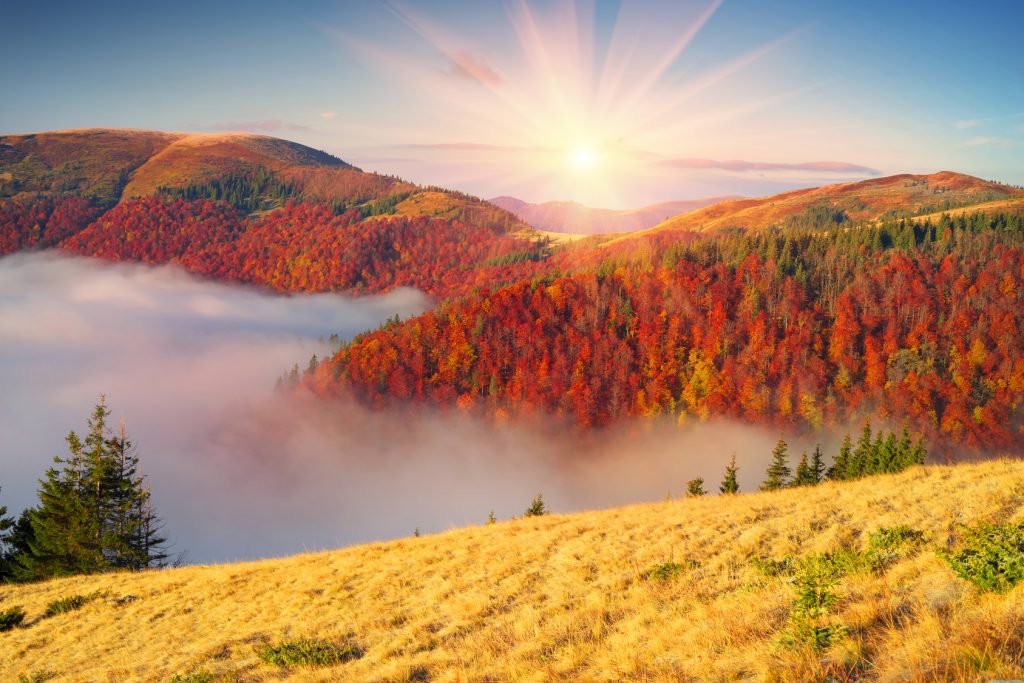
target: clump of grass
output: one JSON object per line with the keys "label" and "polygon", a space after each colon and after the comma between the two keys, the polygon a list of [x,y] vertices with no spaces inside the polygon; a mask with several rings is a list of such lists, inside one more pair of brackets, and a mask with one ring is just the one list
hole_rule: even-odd
{"label": "clump of grass", "polygon": [[337,665],[361,657],[363,653],[359,647],[352,644],[339,645],[325,641],[307,639],[307,640],[292,641],[266,647],[258,652],[258,657],[265,663],[281,667],[289,667],[302,666],[311,668]]}
{"label": "clump of grass", "polygon": [[841,548],[830,552],[815,554],[799,558],[788,556],[778,559],[763,557],[751,558],[751,565],[765,577],[794,576],[799,571],[809,572],[835,579],[865,571],[882,572],[895,562],[918,551],[924,542],[924,533],[902,525],[890,528],[881,528],[869,536],[867,549],[862,551],[850,548]]}
{"label": "clump of grass", "polygon": [[18,683],[43,683],[57,677],[58,673],[50,671],[38,671],[28,674],[19,675]]}
{"label": "clump of grass", "polygon": [[213,683],[216,679],[215,675],[207,671],[198,671],[187,674],[182,674],[176,675],[171,679],[171,683]]}
{"label": "clump of grass", "polygon": [[904,525],[900,525],[889,528],[880,528],[869,536],[868,547],[865,554],[868,563],[874,571],[879,572],[884,571],[888,566],[901,559],[917,553],[924,543],[925,537],[924,533]]}
{"label": "clump of grass", "polygon": [[956,574],[982,590],[1003,593],[1024,581],[1024,522],[1017,524],[983,524],[967,529],[957,551],[940,549],[937,554],[946,561]]}
{"label": "clump of grass", "polygon": [[88,595],[75,595],[55,600],[49,603],[44,613],[44,617],[50,618],[59,614],[75,611],[79,609],[92,600],[98,597],[98,593]]}
{"label": "clump of grass", "polygon": [[768,577],[791,576],[796,572],[797,565],[792,556],[785,556],[780,559],[776,559],[768,557],[755,557],[750,560],[751,565],[763,576]]}
{"label": "clump of grass", "polygon": [[681,564],[671,561],[654,565],[640,575],[642,579],[650,581],[654,580],[663,581],[672,579],[684,573],[686,570],[695,568],[700,565],[692,560],[688,560]]}
{"label": "clump of grass", "polygon": [[0,612],[0,632],[11,631],[23,622],[26,615],[25,610],[18,606]]}

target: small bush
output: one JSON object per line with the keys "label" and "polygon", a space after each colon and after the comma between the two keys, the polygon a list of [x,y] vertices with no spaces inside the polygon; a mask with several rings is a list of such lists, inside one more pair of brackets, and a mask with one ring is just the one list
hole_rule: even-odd
{"label": "small bush", "polygon": [[688,569],[696,568],[699,564],[691,560],[681,564],[672,561],[668,561],[661,564],[656,564],[641,574],[641,578],[648,581],[653,580],[663,581],[672,579],[682,574]]}
{"label": "small bush", "polygon": [[316,667],[330,666],[346,662],[363,656],[362,650],[351,644],[340,646],[326,641],[310,640],[300,640],[267,647],[259,651],[258,656],[265,663],[282,667],[291,667],[295,666]]}
{"label": "small bush", "polygon": [[984,591],[1005,592],[1024,580],[1024,522],[1017,524],[983,524],[974,528],[968,528],[956,552],[944,549],[938,551],[939,556],[947,562],[956,574]]}
{"label": "small bush", "polygon": [[81,595],[76,595],[56,600],[48,604],[44,616],[48,618],[60,614],[78,610],[98,595],[94,594],[89,596]]}
{"label": "small bush", "polygon": [[869,569],[871,565],[865,553],[847,548],[842,548],[835,551],[812,555],[802,559],[801,567],[804,572],[818,575],[830,579],[837,579],[855,573]]}
{"label": "small bush", "polygon": [[769,577],[786,576],[790,576],[794,574],[796,570],[796,564],[794,560],[791,556],[786,556],[779,560],[768,557],[755,557],[750,560],[751,565],[763,576]]}
{"label": "small bush", "polygon": [[796,599],[791,610],[789,627],[783,634],[783,642],[793,648],[809,648],[815,652],[822,652],[846,635],[847,628],[831,621],[831,613],[838,600],[838,596],[833,592],[837,579],[834,575],[830,574],[831,568],[825,565],[807,568],[796,578]]}
{"label": "small bush", "polygon": [[171,683],[214,683],[216,679],[215,675],[207,671],[199,671],[184,675],[178,674],[171,679]]}
{"label": "small bush", "polygon": [[548,509],[543,499],[543,495],[539,493],[532,501],[530,506],[525,511],[524,516],[528,517],[533,516],[543,516],[548,514]]}
{"label": "small bush", "polygon": [[25,675],[19,675],[18,683],[44,683],[53,679],[59,675],[55,672],[49,671],[38,671]]}
{"label": "small bush", "polygon": [[877,572],[884,571],[888,566],[901,559],[915,554],[924,543],[924,533],[904,525],[900,525],[892,528],[881,528],[869,536],[868,548],[865,553],[865,558],[872,569]]}
{"label": "small bush", "polygon": [[0,632],[11,631],[23,622],[26,615],[25,610],[20,607],[13,607],[0,612]]}

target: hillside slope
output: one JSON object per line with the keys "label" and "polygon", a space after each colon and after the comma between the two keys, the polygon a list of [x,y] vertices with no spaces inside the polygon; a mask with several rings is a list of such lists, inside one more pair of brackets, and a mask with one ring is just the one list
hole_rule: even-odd
{"label": "hillside slope", "polygon": [[593,208],[574,202],[562,201],[552,201],[536,204],[523,201],[513,197],[503,196],[490,199],[489,202],[516,215],[537,230],[578,234],[601,234],[631,232],[652,227],[671,217],[721,202],[737,199],[733,196],[712,197],[693,200],[668,201],[628,210],[620,210]]}
{"label": "hillside slope", "polygon": [[1024,190],[953,172],[941,172],[928,175],[897,175],[863,181],[798,190],[760,198],[741,199],[719,203],[670,218],[639,235],[666,232],[693,231],[713,231],[725,228],[760,229],[798,219],[815,210],[829,210],[855,221],[878,218],[888,214],[912,215],[937,212],[1004,199],[1024,198]]}
{"label": "hillside slope", "polygon": [[[165,681],[192,674],[187,680],[295,681],[750,680],[979,680],[1024,678],[1024,585],[1003,594],[983,594],[953,573],[933,551],[956,542],[963,523],[1024,521],[1024,462],[998,461],[981,464],[918,468],[899,475],[771,493],[672,501],[577,514],[534,517],[341,550],[252,563],[64,579],[0,589],[0,607],[25,606],[26,626],[0,635],[0,680],[53,671],[55,681]],[[870,533],[899,524],[924,532],[924,545],[876,571],[856,571],[839,578],[830,619],[849,634],[820,657],[782,644],[796,595],[791,580],[759,572],[750,560],[866,548]],[[260,661],[256,652],[270,644],[308,638],[357,645],[362,657],[329,667],[280,669]],[[51,600],[96,592],[102,595],[77,611],[40,619]],[[656,566],[679,568],[662,579],[647,573]]]}

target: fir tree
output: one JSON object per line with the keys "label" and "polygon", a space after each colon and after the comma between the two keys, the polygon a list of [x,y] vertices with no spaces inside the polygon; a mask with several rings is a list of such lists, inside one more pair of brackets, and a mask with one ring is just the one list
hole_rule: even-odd
{"label": "fir tree", "polygon": [[852,457],[853,449],[852,442],[849,432],[844,437],[839,453],[834,459],[833,464],[828,471],[828,478],[834,480],[841,480],[850,478],[849,474],[852,463]]}
{"label": "fir tree", "polygon": [[794,486],[801,486],[812,485],[816,483],[813,478],[813,476],[806,452],[803,452],[796,469],[792,484]]}
{"label": "fir tree", "polygon": [[10,578],[13,572],[11,565],[11,553],[9,545],[14,531],[15,523],[14,519],[7,516],[7,507],[0,505],[0,581]]}
{"label": "fir tree", "polygon": [[524,513],[525,516],[542,516],[548,514],[548,510],[544,501],[541,493],[537,493],[539,494],[532,500],[531,504]]}
{"label": "fir tree", "polygon": [[761,485],[760,490],[764,491],[768,491],[780,489],[786,486],[790,477],[791,471],[788,465],[788,446],[781,436],[772,453],[772,460],[766,472],[766,479]]}
{"label": "fir tree", "polygon": [[700,497],[706,495],[706,491],[704,488],[704,482],[703,478],[696,478],[687,482],[687,497]]}
{"label": "fir tree", "polygon": [[816,484],[822,482],[825,476],[826,470],[824,459],[821,449],[820,444],[817,444],[811,458],[810,473],[811,483]]}
{"label": "fir tree", "polygon": [[739,492],[739,487],[737,477],[738,469],[734,452],[730,461],[726,468],[724,478],[719,488],[722,494],[735,494]]}
{"label": "fir tree", "polygon": [[872,432],[870,423],[866,423],[863,429],[860,437],[850,459],[850,463],[844,479],[853,479],[864,475],[870,468],[873,457],[874,447],[872,440]]}
{"label": "fir tree", "polygon": [[27,551],[18,555],[19,574],[24,578],[37,579],[70,574],[91,573],[113,569],[142,569],[153,566],[162,566],[167,556],[163,551],[165,540],[160,534],[161,523],[153,511],[150,492],[138,470],[138,459],[122,425],[119,435],[112,437],[106,425],[110,413],[102,397],[88,422],[89,432],[83,441],[73,430],[67,438],[70,455],[63,459],[58,456],[40,484],[38,507],[30,512],[32,537],[27,538]]}

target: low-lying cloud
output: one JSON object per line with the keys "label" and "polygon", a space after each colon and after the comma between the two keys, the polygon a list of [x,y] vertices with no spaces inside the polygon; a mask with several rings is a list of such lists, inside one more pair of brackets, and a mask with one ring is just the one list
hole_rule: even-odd
{"label": "low-lying cloud", "polygon": [[34,503],[37,482],[54,455],[65,453],[64,435],[85,429],[85,419],[100,394],[106,392],[114,419],[125,419],[151,481],[158,509],[178,550],[188,550],[190,561],[209,562],[278,555],[410,534],[417,526],[425,533],[484,521],[492,509],[500,519],[521,513],[539,491],[557,512],[680,496],[688,479],[700,476],[715,491],[728,455],[737,452],[741,486],[750,491],[760,480],[776,435],[724,422],[683,429],[671,422],[633,422],[595,434],[580,434],[551,419],[501,425],[454,411],[370,410],[356,404],[273,390],[275,379],[288,368],[326,350],[316,338],[337,333],[347,338],[394,315],[410,316],[430,305],[426,297],[412,289],[357,299],[328,295],[284,297],[198,280],[174,268],[115,264],[45,254],[0,258],[0,501],[15,511]]}
{"label": "low-lying cloud", "polygon": [[797,171],[830,174],[849,174],[871,176],[881,175],[879,170],[853,163],[834,161],[822,161],[797,163],[775,162],[760,162],[741,160],[718,160],[698,158],[680,158],[656,162],[660,165],[680,169],[717,170],[740,173],[747,172],[764,172]]}

